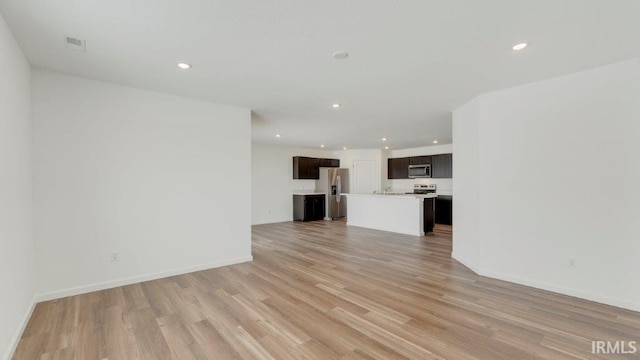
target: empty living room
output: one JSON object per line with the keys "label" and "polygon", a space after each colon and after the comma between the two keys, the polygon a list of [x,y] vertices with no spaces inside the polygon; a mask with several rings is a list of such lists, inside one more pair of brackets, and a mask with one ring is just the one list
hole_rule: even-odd
{"label": "empty living room", "polygon": [[422,359],[473,360],[640,359],[640,244],[636,226],[640,213],[640,0],[450,0],[259,1],[193,0],[0,0],[0,360],[21,360]]}

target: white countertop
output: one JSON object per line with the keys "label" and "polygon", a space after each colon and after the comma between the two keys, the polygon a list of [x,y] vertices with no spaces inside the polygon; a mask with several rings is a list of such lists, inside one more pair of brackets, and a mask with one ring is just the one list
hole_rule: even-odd
{"label": "white countertop", "polygon": [[[436,194],[439,195],[449,196],[453,196],[453,190],[451,189],[443,188],[439,188],[436,190]],[[395,193],[412,193],[414,189],[410,188],[395,188],[388,192]]]}
{"label": "white countertop", "polygon": [[420,198],[418,199],[425,198],[435,198],[439,195],[433,193],[429,194],[413,194],[395,193],[391,193],[383,194],[379,193],[373,194],[350,194],[342,194],[349,197],[352,196],[372,197],[385,198],[409,198],[413,199]]}
{"label": "white countertop", "polygon": [[300,191],[298,192],[293,192],[293,195],[326,195],[326,193],[322,192],[306,192]]}

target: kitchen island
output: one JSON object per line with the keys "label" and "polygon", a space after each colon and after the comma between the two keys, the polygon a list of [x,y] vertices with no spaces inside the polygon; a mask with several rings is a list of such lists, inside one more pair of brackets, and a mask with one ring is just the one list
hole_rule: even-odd
{"label": "kitchen island", "polygon": [[418,236],[422,235],[433,230],[433,223],[434,199],[438,196],[435,194],[426,194],[422,195],[412,194],[345,194],[347,198],[347,225],[355,226]]}

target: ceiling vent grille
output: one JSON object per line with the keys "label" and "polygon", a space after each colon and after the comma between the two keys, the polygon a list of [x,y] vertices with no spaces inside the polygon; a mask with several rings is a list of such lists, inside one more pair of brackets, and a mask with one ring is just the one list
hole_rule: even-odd
{"label": "ceiling vent grille", "polygon": [[83,40],[67,36],[66,35],[65,39],[67,47],[68,48],[75,51],[86,52],[86,48],[85,41]]}

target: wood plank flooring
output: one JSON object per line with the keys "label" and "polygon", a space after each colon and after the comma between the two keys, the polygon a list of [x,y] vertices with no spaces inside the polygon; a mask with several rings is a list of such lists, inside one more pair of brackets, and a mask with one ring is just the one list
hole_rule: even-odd
{"label": "wood plank flooring", "polygon": [[14,359],[43,360],[72,359],[154,359],[291,359],[517,359],[638,359],[640,354],[615,355],[593,354],[591,340],[640,341],[640,313],[625,310],[478,276],[451,258],[451,227],[437,225],[434,236],[415,237],[346,226],[342,221],[309,223],[280,223],[253,226],[253,262],[177,276],[38,304],[19,344]]}

